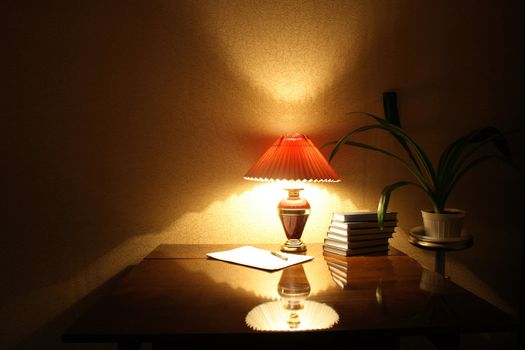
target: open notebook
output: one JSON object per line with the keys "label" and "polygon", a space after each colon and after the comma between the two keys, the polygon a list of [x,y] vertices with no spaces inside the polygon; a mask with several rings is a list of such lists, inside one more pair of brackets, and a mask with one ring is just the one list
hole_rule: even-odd
{"label": "open notebook", "polygon": [[278,270],[293,265],[305,262],[313,259],[313,256],[294,254],[288,254],[280,252],[278,254],[287,258],[286,260],[271,253],[271,251],[258,248],[251,246],[241,246],[243,247],[235,248],[230,250],[208,253],[208,257],[220,260],[252,267],[267,270]]}

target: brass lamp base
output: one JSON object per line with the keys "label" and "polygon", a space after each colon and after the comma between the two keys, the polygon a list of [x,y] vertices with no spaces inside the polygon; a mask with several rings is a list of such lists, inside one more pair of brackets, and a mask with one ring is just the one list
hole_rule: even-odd
{"label": "brass lamp base", "polygon": [[290,239],[281,245],[281,251],[286,252],[296,253],[300,252],[304,252],[307,250],[306,246],[301,240],[295,239]]}
{"label": "brass lamp base", "polygon": [[302,188],[287,188],[288,193],[288,197],[280,201],[278,208],[278,213],[283,227],[286,234],[287,240],[281,247],[281,251],[294,253],[306,251],[306,245],[301,240],[302,233],[310,212],[310,206],[307,200],[298,196]]}

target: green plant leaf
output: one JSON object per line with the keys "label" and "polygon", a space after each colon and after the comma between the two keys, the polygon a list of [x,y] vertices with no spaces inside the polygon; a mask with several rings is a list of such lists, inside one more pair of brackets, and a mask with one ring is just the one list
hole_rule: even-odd
{"label": "green plant leaf", "polygon": [[420,171],[412,166],[407,162],[400,156],[396,154],[377,147],[372,146],[365,144],[347,140],[344,143],[344,145],[352,146],[362,148],[369,150],[375,151],[394,158],[398,160],[418,181],[423,188],[430,194],[432,190],[430,186],[426,181],[426,179],[422,176]]}
{"label": "green plant leaf", "polygon": [[504,156],[496,155],[493,154],[491,155],[482,156],[472,161],[457,172],[455,174],[451,182],[448,187],[444,189],[443,198],[441,199],[443,202],[443,206],[451,192],[461,178],[470,170],[477,165],[487,160],[495,158],[507,163],[510,165],[515,167],[515,164],[508,158]]}
{"label": "green plant leaf", "polygon": [[444,189],[449,186],[451,182],[454,175],[453,170],[456,164],[458,159],[467,146],[470,141],[479,131],[479,129],[471,132],[459,138],[447,146],[447,147],[442,154],[438,163],[437,173],[439,193],[443,193]]}
{"label": "green plant leaf", "polygon": [[511,158],[511,153],[507,141],[504,136],[502,132],[496,128],[491,126],[489,126],[482,129],[476,134],[472,137],[471,142],[476,143],[483,142],[493,136],[497,136],[495,137],[492,142],[494,146],[498,149],[503,156]]}
{"label": "green plant leaf", "polygon": [[362,112],[356,111],[358,112],[350,112],[347,114],[362,114],[372,118],[378,122],[378,123],[383,124],[388,124],[389,122],[385,119],[381,117],[380,117],[368,112]]}
{"label": "green plant leaf", "polygon": [[464,147],[467,142],[467,138],[470,137],[470,134],[462,137],[449,144],[445,149],[442,154],[439,160],[437,168],[438,177],[441,181],[447,170],[448,169],[448,165],[451,161],[450,159],[453,153],[459,149]]}
{"label": "green plant leaf", "polygon": [[[396,134],[391,132],[391,134],[400,144],[404,149],[415,166],[420,170],[420,166],[408,144],[403,138]],[[374,119],[379,123],[383,125],[388,124],[400,128],[399,121],[397,119],[398,124],[396,124],[396,120],[390,120],[382,118],[367,112],[351,112],[348,114],[363,114],[370,117]]]}
{"label": "green plant leaf", "polygon": [[384,218],[388,208],[390,197],[393,191],[407,185],[413,185],[418,187],[426,192],[426,190],[416,183],[408,181],[400,181],[387,186],[383,189],[380,195],[377,211],[378,221],[379,226],[382,230],[384,226]]}
{"label": "green plant leaf", "polygon": [[[456,174],[459,170],[465,160],[466,159],[461,160],[462,155],[472,143],[479,143],[491,136],[500,132],[496,128],[490,127],[485,127],[474,130],[459,138],[452,143],[446,148],[441,157],[438,164],[438,183],[442,197],[445,194],[453,181]],[[443,198],[439,201],[442,202],[446,200]]]}
{"label": "green plant leaf", "polygon": [[[407,132],[390,121],[367,112],[351,112],[348,114],[362,114],[371,118],[378,123],[361,126],[348,132],[339,140],[326,143],[323,147],[327,145],[335,145],[330,154],[329,161],[333,159],[343,145],[352,146],[374,151],[396,159],[416,178],[417,182],[401,181],[386,187],[382,191],[378,205],[378,220],[382,226],[391,193],[398,188],[410,184],[417,186],[427,194],[432,202],[435,211],[440,212],[445,208],[445,204],[451,192],[458,182],[467,172],[480,163],[492,158],[500,159],[516,167],[512,160],[512,155],[507,141],[506,136],[525,130],[519,129],[502,132],[494,127],[490,126],[474,130],[459,138],[447,146],[441,156],[435,169],[423,149]],[[374,129],[383,130],[395,138],[403,148],[408,158],[381,148],[349,140],[353,135]],[[498,154],[485,155],[472,160],[479,149],[490,144],[494,146]]]}
{"label": "green plant leaf", "polygon": [[[477,129],[458,139],[449,145],[443,153],[438,164],[438,179],[443,188],[450,185],[455,175],[467,160],[477,152],[482,147],[490,143],[492,143],[499,152],[512,163],[512,156],[505,136],[515,133],[523,130],[517,129],[504,132],[500,132],[496,127],[489,126],[483,128]],[[468,146],[473,146],[468,151]],[[461,155],[467,152],[466,156]]]}
{"label": "green plant leaf", "polygon": [[475,135],[474,138],[477,144],[472,147],[468,151],[458,162],[456,166],[456,171],[458,171],[462,164],[468,160],[472,156],[482,147],[488,144],[493,144],[496,148],[509,163],[513,163],[511,153],[506,140],[505,136],[507,136],[516,133],[524,131],[519,129],[517,129],[501,132],[495,128],[491,128],[492,133],[487,133],[482,136],[484,137],[477,137],[480,135]]}
{"label": "green plant leaf", "polygon": [[356,133],[362,132],[376,127],[376,125],[367,125],[353,130],[349,132],[337,141],[336,140],[335,145],[330,154],[329,157],[328,161],[330,162],[332,161],[334,156],[336,155],[340,148],[346,141],[349,137]]}
{"label": "green plant leaf", "polygon": [[416,141],[402,129],[389,123],[385,123],[379,124],[366,125],[351,131],[339,140],[337,142],[330,155],[329,161],[331,161],[340,148],[351,135],[373,129],[380,129],[400,137],[413,147],[420,162],[423,167],[419,172],[421,178],[429,178],[425,182],[434,192],[436,189],[436,175],[434,171],[433,166],[426,154]]}

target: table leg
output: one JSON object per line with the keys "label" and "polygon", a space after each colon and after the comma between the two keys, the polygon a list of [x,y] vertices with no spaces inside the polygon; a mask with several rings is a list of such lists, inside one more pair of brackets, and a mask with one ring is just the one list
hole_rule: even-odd
{"label": "table leg", "polygon": [[445,276],[445,251],[437,250],[435,253],[435,272],[439,273],[443,276]]}

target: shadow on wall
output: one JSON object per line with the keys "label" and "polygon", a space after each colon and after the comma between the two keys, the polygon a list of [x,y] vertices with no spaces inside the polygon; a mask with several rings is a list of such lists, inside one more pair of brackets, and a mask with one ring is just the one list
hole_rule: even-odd
{"label": "shadow on wall", "polygon": [[[159,231],[185,206],[193,207],[203,200],[199,181],[203,163],[211,162],[198,139],[214,126],[208,116],[202,114],[196,101],[206,97],[206,91],[213,81],[208,73],[225,69],[207,47],[204,38],[191,27],[192,15],[188,7],[181,7],[176,19],[164,17],[156,5],[145,6],[94,4],[84,7],[66,3],[67,9],[34,4],[23,9],[16,9],[18,17],[11,18],[11,26],[16,33],[9,42],[12,62],[9,111],[11,131],[9,137],[13,167],[9,170],[9,201],[10,235],[3,235],[4,245],[12,248],[5,259],[13,261],[22,254],[31,257],[25,268],[43,270],[32,275],[43,280],[26,280],[28,289],[63,280],[132,235]],[[195,71],[196,60],[208,59],[210,72]],[[35,267],[37,261],[47,262]]]}
{"label": "shadow on wall", "polygon": [[[475,128],[491,124],[502,129],[525,127],[522,107],[517,101],[523,100],[523,49],[517,47],[523,40],[522,6],[515,3],[511,6],[479,1],[475,7],[463,2],[455,3],[436,2],[432,3],[396,2],[369,4],[366,13],[369,17],[366,43],[361,58],[325,94],[337,94],[343,89],[352,89],[350,94],[358,107],[352,106],[352,111],[365,111],[383,115],[380,99],[382,92],[392,89],[397,92],[402,125],[428,150],[432,160],[437,160],[445,145]],[[504,164],[490,161],[479,166],[461,181],[449,202],[451,206],[465,208],[468,213],[466,226],[475,236],[475,245],[467,251],[451,253],[450,263],[459,263],[484,282],[513,308],[519,306],[519,289],[514,287],[520,279],[522,254],[524,206],[521,199],[525,193],[523,174],[525,168],[524,139],[515,137],[510,139],[516,162],[521,168],[520,172],[515,172]],[[366,172],[366,177],[347,177],[356,185],[363,189],[365,207],[376,208],[379,194],[383,187],[396,181],[412,178],[404,169],[389,166],[390,159],[380,154],[354,148],[340,155],[348,164],[356,162],[361,165],[353,173]],[[418,190],[410,188],[395,192],[391,199],[391,208],[400,212],[400,225],[404,231],[421,224],[420,209],[428,207],[430,203]],[[372,134],[372,138],[365,141],[392,150],[393,143],[388,135],[381,137]],[[370,120],[349,118],[338,136]],[[451,276],[468,289],[475,289],[468,276]],[[335,168],[343,175],[348,166],[342,171],[340,159]],[[371,158],[378,159],[378,163],[372,163]]]}
{"label": "shadow on wall", "polygon": [[[68,298],[74,301],[119,271],[123,266],[103,266],[94,271],[89,266],[127,240],[141,234],[160,232],[188,208],[200,208],[209,203],[210,187],[215,189],[214,196],[226,196],[231,172],[242,174],[249,165],[233,160],[238,140],[245,141],[237,133],[235,119],[248,113],[237,102],[253,92],[252,88],[228,70],[212,41],[199,25],[199,13],[190,2],[173,2],[168,9],[160,2],[122,3],[57,1],[50,4],[38,2],[10,3],[3,15],[4,52],[8,52],[5,78],[8,88],[1,93],[8,97],[3,107],[9,132],[4,140],[9,148],[8,165],[4,177],[8,224],[1,237],[2,265],[8,267],[2,277],[2,303],[6,302],[5,324],[13,324],[7,342],[12,343],[68,306]],[[54,300],[38,300],[54,289],[59,293]],[[132,263],[130,256],[120,257],[120,264]],[[18,305],[26,300],[35,305]],[[56,328],[52,323],[42,329]]]}

